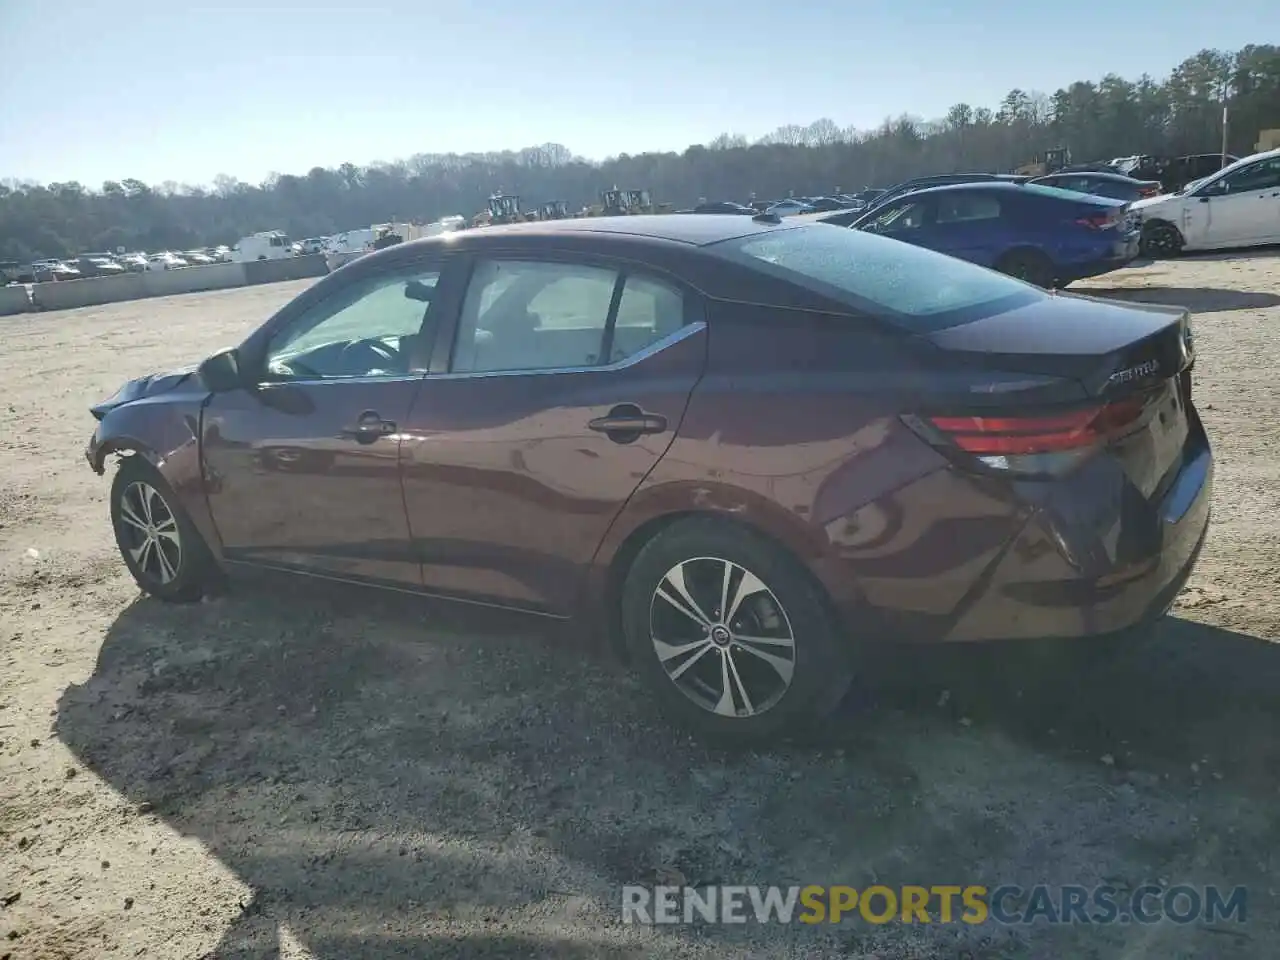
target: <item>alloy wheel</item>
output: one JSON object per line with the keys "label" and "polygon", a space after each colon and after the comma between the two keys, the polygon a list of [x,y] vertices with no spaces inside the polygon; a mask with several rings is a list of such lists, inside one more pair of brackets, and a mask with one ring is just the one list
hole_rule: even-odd
{"label": "alloy wheel", "polygon": [[1172,256],[1179,252],[1180,246],[1180,238],[1176,228],[1166,225],[1158,225],[1149,232],[1147,242],[1148,250],[1160,256]]}
{"label": "alloy wheel", "polygon": [[126,486],[120,497],[119,510],[121,547],[127,552],[140,573],[160,585],[167,585],[177,577],[182,559],[182,547],[179,528],[173,511],[156,488],[144,481],[134,481]]}
{"label": "alloy wheel", "polygon": [[725,559],[702,557],[682,561],[665,574],[653,593],[650,605],[650,632],[653,648],[666,674],[683,694],[704,710],[723,717],[738,718],[758,716],[776,705],[790,687],[795,667],[796,646],[790,620],[776,596],[763,581],[748,569]]}

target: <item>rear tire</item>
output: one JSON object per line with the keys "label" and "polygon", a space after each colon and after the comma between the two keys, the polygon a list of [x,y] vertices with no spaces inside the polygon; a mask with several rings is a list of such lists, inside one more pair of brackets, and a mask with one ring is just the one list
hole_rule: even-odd
{"label": "rear tire", "polygon": [[215,566],[206,544],[179,503],[176,496],[159,471],[139,455],[124,457],[111,484],[111,516],[117,544],[124,562],[141,590],[159,599],[171,602],[192,602],[201,598],[212,579]]}
{"label": "rear tire", "polygon": [[1054,280],[1054,270],[1052,262],[1045,255],[1033,250],[1020,250],[1004,255],[996,265],[996,269],[1005,274],[1046,289],[1052,288]]}
{"label": "rear tire", "polygon": [[1185,241],[1177,227],[1165,221],[1153,221],[1144,225],[1140,246],[1142,253],[1155,259],[1177,257],[1182,251]]}
{"label": "rear tire", "polygon": [[666,714],[694,733],[730,742],[757,742],[798,728],[834,710],[854,677],[851,650],[823,592],[794,557],[753,532],[716,518],[682,520],[662,531],[640,550],[627,574],[622,593],[622,628],[630,659]]}

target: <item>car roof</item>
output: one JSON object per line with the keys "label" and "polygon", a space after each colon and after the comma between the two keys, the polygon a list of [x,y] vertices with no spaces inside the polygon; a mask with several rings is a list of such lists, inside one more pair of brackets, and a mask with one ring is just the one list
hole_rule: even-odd
{"label": "car roof", "polygon": [[1153,183],[1158,181],[1146,180],[1111,171],[1062,171],[1033,179],[1030,183],[1035,184],[1040,181],[1065,177],[1086,177],[1101,178],[1112,181],[1139,183]]}
{"label": "car roof", "polygon": [[1007,193],[1024,192],[1022,181],[998,180],[979,180],[956,183],[949,183],[931,187],[926,187],[910,191],[910,196],[916,196],[924,194],[935,195],[974,190],[993,190]]}
{"label": "car roof", "polygon": [[[1238,159],[1229,164],[1221,170],[1209,175],[1210,176],[1229,170],[1240,168],[1260,160],[1280,157],[1280,148],[1270,150],[1252,154]],[[1223,156],[1220,154],[1207,154],[1203,156]]]}
{"label": "car roof", "polygon": [[702,246],[769,230],[775,224],[746,217],[728,217],[717,214],[654,214],[649,215],[579,218],[482,227],[414,240],[404,246],[445,242],[483,245],[511,238],[579,238],[587,236],[607,242],[611,239],[648,239]]}
{"label": "car roof", "polygon": [[889,189],[894,189],[916,183],[951,180],[957,182],[1019,182],[1027,178],[1023,175],[1015,174],[1002,174],[979,172],[960,172],[923,176],[902,181]]}

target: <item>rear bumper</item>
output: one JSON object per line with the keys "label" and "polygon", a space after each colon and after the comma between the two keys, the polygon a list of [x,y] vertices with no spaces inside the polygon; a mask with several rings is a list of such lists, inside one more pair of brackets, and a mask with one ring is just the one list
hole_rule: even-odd
{"label": "rear bumper", "polygon": [[1208,532],[1214,463],[1207,444],[1184,467],[1156,508],[1151,528],[1143,531],[1143,539],[1151,538],[1155,548],[1141,556],[1108,561],[1107,556],[1120,553],[1115,544],[1126,535],[1116,529],[1091,531],[1093,557],[1078,558],[1047,514],[1034,515],[991,574],[990,585],[940,639],[957,641],[1053,637],[1080,637],[1112,633],[1137,626],[1164,615],[1191,574]]}
{"label": "rear bumper", "polygon": [[814,568],[852,632],[864,641],[977,641],[1085,637],[1115,633],[1144,624],[1166,612],[1192,572],[1208,530],[1214,462],[1202,425],[1196,417],[1180,466],[1157,500],[1148,500],[1126,479],[1119,464],[1103,460],[1074,478],[1032,490],[982,481],[945,467],[897,490],[893,497],[857,511],[842,521],[859,541],[854,547],[840,544],[841,524],[829,525],[833,551]]}
{"label": "rear bumper", "polygon": [[1081,262],[1060,265],[1057,281],[1064,284],[1105,274],[1126,266],[1139,256],[1141,241],[1141,230],[1135,230],[1127,235],[1099,257]]}

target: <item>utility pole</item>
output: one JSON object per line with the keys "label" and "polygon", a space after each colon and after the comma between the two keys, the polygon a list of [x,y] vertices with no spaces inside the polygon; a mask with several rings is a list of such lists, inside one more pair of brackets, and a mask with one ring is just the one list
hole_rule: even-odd
{"label": "utility pole", "polygon": [[1221,86],[1222,120],[1221,159],[1221,167],[1226,167],[1227,159],[1229,143],[1229,107],[1230,81],[1229,77],[1223,76]]}
{"label": "utility pole", "polygon": [[1229,108],[1224,98],[1222,118],[1222,139],[1221,143],[1222,163],[1223,168],[1227,165],[1228,145],[1229,117]]}

